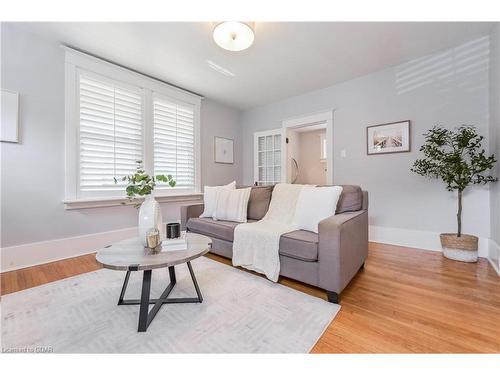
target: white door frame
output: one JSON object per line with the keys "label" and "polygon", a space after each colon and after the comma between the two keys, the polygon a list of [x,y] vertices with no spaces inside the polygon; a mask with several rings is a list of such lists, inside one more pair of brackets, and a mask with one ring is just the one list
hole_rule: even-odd
{"label": "white door frame", "polygon": [[282,162],[281,160],[282,182],[287,180],[288,172],[287,147],[286,141],[287,130],[293,128],[297,128],[320,123],[326,123],[327,154],[326,163],[327,170],[326,179],[327,184],[333,184],[333,114],[334,110],[332,109],[327,111],[311,114],[284,120],[282,122]]}

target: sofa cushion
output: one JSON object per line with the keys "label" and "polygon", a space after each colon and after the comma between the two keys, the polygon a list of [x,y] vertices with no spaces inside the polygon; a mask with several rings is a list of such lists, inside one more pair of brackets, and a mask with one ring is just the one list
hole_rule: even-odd
{"label": "sofa cushion", "polygon": [[343,188],[342,193],[337,204],[336,214],[345,212],[349,212],[361,210],[363,201],[363,195],[362,190],[359,186],[353,185],[339,185]]}
{"label": "sofa cushion", "polygon": [[251,192],[251,188],[245,188],[243,189],[237,189],[233,190],[223,189],[219,190],[217,197],[217,201],[213,219],[227,221],[243,223],[247,223],[247,212],[249,197]]}
{"label": "sofa cushion", "polygon": [[[226,221],[214,220],[210,218],[190,218],[187,223],[186,227],[189,231],[228,241],[232,242],[234,239],[234,231],[236,226],[241,223]],[[248,222],[253,222],[256,220],[248,220]]]}
{"label": "sofa cushion", "polygon": [[318,234],[312,232],[301,230],[297,230],[282,235],[280,239],[279,254],[285,256],[309,262],[317,261],[318,257],[318,246],[319,238]]}
{"label": "sofa cushion", "polygon": [[270,202],[273,189],[273,186],[254,186],[251,191],[249,200],[248,205],[247,214],[247,218],[253,220],[260,220],[264,217],[268,210]]}
{"label": "sofa cushion", "polygon": [[205,186],[204,189],[203,200],[204,198],[204,210],[200,217],[207,217],[212,218],[215,212],[218,194],[220,191],[225,189],[234,190],[236,187],[236,182],[234,181],[226,185],[220,186]]}
{"label": "sofa cushion", "polygon": [[239,223],[235,222],[214,220],[210,218],[190,218],[188,221],[186,226],[189,231],[233,242],[234,238],[234,229]]}

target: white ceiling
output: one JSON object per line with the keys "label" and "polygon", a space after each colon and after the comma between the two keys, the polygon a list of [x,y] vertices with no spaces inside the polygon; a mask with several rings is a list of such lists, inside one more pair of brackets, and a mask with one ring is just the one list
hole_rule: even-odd
{"label": "white ceiling", "polygon": [[[128,22],[124,23],[19,23],[18,26],[89,52],[241,109],[248,109],[360,76],[440,50],[447,48],[486,34],[490,31],[492,24],[472,22],[462,23],[352,23],[304,23],[255,23],[256,40],[253,46],[243,52],[228,52],[218,47],[211,39],[212,23],[140,23]],[[210,67],[207,60],[223,68],[222,74]],[[231,72],[234,76],[223,74],[225,70]]]}

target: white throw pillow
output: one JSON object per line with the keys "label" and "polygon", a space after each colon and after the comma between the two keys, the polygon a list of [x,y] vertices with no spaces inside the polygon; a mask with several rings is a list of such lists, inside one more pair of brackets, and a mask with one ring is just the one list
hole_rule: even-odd
{"label": "white throw pillow", "polygon": [[343,188],[339,186],[323,187],[313,187],[305,186],[301,191],[297,202],[295,214],[293,222],[300,229],[307,230],[313,232],[318,233],[318,226],[319,222],[335,214],[337,204]]}
{"label": "white throw pillow", "polygon": [[222,190],[218,193],[215,213],[213,218],[216,220],[223,220],[243,223],[247,222],[247,211],[251,188],[240,189],[230,190],[226,189]]}
{"label": "white throw pillow", "polygon": [[204,186],[204,210],[200,217],[201,218],[212,218],[214,215],[217,202],[217,196],[220,190],[234,190],[236,186],[236,182],[234,181],[226,185],[220,186]]}

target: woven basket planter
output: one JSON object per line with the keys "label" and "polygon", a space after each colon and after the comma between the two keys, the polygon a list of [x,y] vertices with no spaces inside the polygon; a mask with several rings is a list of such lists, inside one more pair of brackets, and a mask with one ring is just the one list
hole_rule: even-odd
{"label": "woven basket planter", "polygon": [[443,254],[446,258],[466,262],[477,262],[478,256],[478,237],[470,235],[463,234],[458,238],[456,233],[444,233],[440,235],[441,246],[443,250]]}

